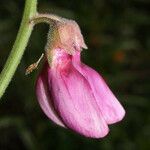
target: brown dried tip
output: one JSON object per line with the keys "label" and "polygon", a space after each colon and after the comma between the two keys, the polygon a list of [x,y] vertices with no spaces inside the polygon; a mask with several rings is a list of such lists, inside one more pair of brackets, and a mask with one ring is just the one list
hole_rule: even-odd
{"label": "brown dried tip", "polygon": [[29,74],[34,70],[38,68],[38,64],[39,64],[44,55],[43,52],[42,54],[36,63],[34,63],[28,66],[28,68],[26,70],[25,75],[28,75]]}
{"label": "brown dried tip", "polygon": [[29,66],[28,67],[26,70],[25,75],[27,75],[31,73],[31,72],[37,68],[37,63],[34,63]]}

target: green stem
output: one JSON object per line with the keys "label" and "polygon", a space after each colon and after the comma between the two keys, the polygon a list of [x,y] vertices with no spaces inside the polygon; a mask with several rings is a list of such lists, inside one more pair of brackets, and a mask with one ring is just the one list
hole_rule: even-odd
{"label": "green stem", "polygon": [[37,0],[26,0],[25,5],[25,7],[22,20],[19,31],[17,35],[17,37],[14,44],[9,56],[3,69],[0,75],[0,98],[1,98],[10,82],[20,62],[26,47],[31,34],[33,28],[33,24],[29,24],[30,18],[31,18],[36,15],[37,11]]}

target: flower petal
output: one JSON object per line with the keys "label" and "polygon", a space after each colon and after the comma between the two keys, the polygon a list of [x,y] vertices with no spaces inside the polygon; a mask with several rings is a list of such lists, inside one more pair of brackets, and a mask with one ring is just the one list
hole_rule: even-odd
{"label": "flower petal", "polygon": [[96,71],[84,64],[80,63],[79,58],[81,56],[77,55],[73,57],[73,63],[75,67],[88,81],[90,85],[92,90],[95,97],[96,102],[100,109],[102,113],[104,118],[108,124],[112,124],[117,122],[123,119],[124,115],[125,115],[125,111],[121,104],[120,103],[111,91],[103,79]]}
{"label": "flower petal", "polygon": [[99,138],[107,135],[109,129],[98,108],[95,102],[92,91],[88,83],[84,77],[70,64],[65,69],[67,70],[63,71],[58,69],[49,70],[48,74],[52,74],[52,78],[49,78],[49,85],[52,85],[52,95],[55,100],[54,102],[55,108],[59,113],[63,121],[64,123],[65,121],[66,126],[79,133],[87,137]]}
{"label": "flower petal", "polygon": [[54,109],[53,103],[52,100],[52,96],[51,98],[50,93],[48,89],[48,85],[47,72],[48,65],[46,64],[45,63],[46,67],[45,65],[44,68],[40,75],[39,76],[36,83],[36,93],[38,101],[42,109],[49,119],[50,119],[58,125],[63,126],[61,127],[65,127],[65,126],[58,116],[55,110]]}

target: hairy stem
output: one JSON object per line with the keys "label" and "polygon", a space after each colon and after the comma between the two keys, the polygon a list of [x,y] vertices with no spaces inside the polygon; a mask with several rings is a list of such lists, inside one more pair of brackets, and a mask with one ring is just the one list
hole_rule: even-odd
{"label": "hairy stem", "polygon": [[9,56],[0,75],[0,98],[1,98],[10,82],[17,68],[18,64],[19,64],[24,52],[31,34],[33,28],[33,24],[29,24],[31,18],[36,15],[37,11],[37,0],[26,0],[25,2],[25,6],[22,20],[19,31],[18,32],[17,37],[14,44]]}

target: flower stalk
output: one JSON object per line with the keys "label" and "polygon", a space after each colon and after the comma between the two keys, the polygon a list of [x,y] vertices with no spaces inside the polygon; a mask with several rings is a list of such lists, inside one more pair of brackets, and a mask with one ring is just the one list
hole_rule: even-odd
{"label": "flower stalk", "polygon": [[36,15],[37,11],[37,0],[26,0],[25,2],[25,6],[22,20],[19,31],[18,32],[17,37],[14,44],[9,56],[0,75],[0,98],[2,97],[13,76],[20,62],[23,55],[28,42],[34,25],[29,23],[31,18]]}

